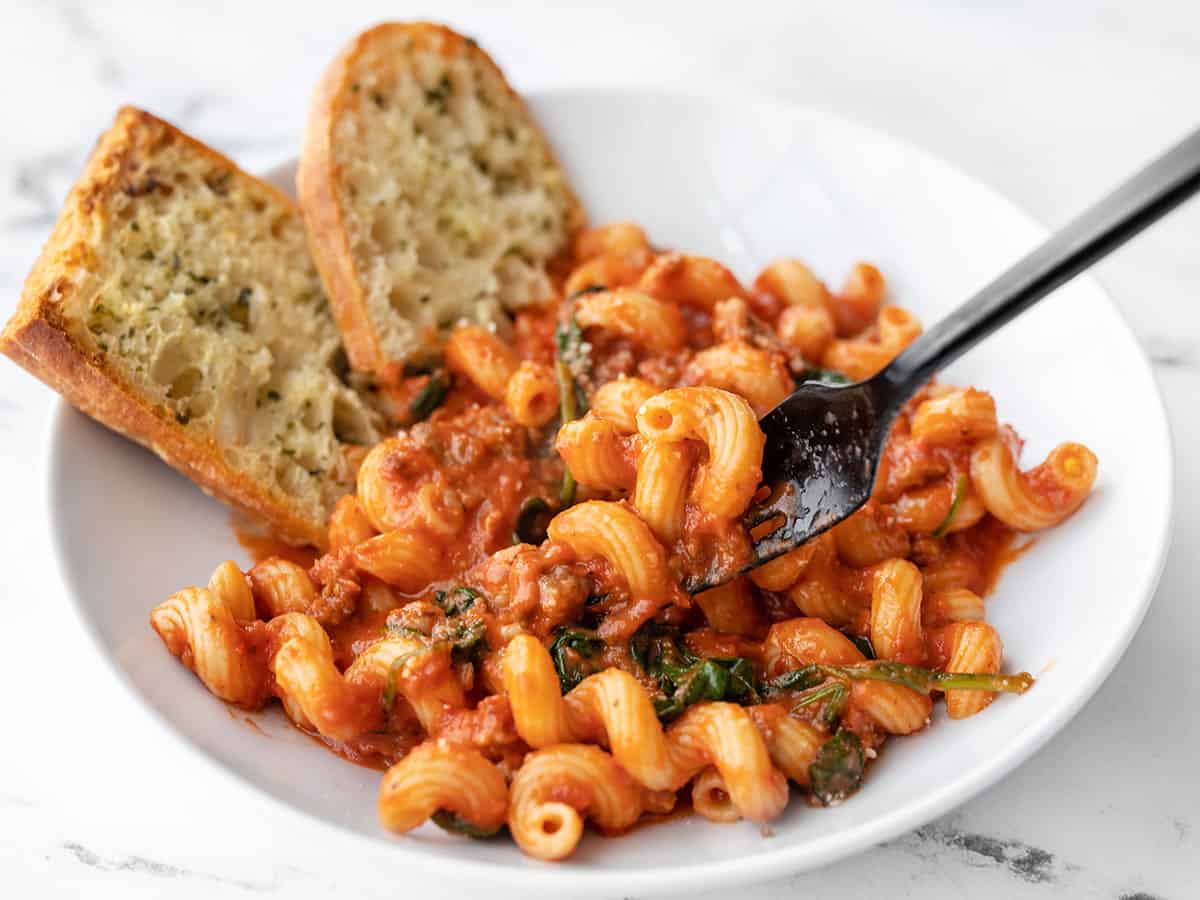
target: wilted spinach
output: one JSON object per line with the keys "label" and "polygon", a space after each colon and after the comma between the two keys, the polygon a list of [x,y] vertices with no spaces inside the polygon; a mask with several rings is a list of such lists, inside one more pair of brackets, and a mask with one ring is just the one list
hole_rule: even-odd
{"label": "wilted spinach", "polygon": [[[556,330],[555,336],[556,352],[555,369],[559,385],[560,405],[560,422],[564,424],[580,417],[588,411],[586,397],[576,378],[590,366],[587,346],[583,340],[582,330],[572,313]],[[574,502],[577,485],[568,468],[564,474],[560,495],[560,508],[565,508]]]}
{"label": "wilted spinach", "polygon": [[475,839],[485,839],[494,836],[505,826],[501,824],[491,828],[480,827],[447,810],[442,809],[434,813],[431,817],[432,821],[444,830],[448,832],[459,834]]}
{"label": "wilted spinach", "polygon": [[605,643],[590,629],[563,626],[557,629],[549,647],[549,651],[559,678],[562,692],[566,693],[576,686],[588,675],[594,671],[587,661],[591,659],[603,649]]}
{"label": "wilted spinach", "polygon": [[678,716],[691,705],[708,700],[721,700],[744,703],[757,701],[759,694],[756,676],[752,665],[745,658],[701,658],[680,644],[676,632],[653,623],[649,623],[636,633],[630,643],[631,655],[647,674],[656,680],[663,696],[654,703],[660,720],[668,721]]}
{"label": "wilted spinach", "polygon": [[465,612],[471,608],[479,597],[478,591],[468,587],[459,586],[446,591],[436,591],[433,602],[442,609],[449,618]]}
{"label": "wilted spinach", "polygon": [[841,802],[856,791],[861,784],[866,762],[866,755],[860,739],[853,732],[843,729],[821,747],[809,770],[812,793],[823,805],[828,806]]}
{"label": "wilted spinach", "polygon": [[540,545],[546,538],[546,530],[553,512],[549,504],[544,498],[535,496],[526,499],[521,505],[512,536],[513,544],[522,543]]}
{"label": "wilted spinach", "polygon": [[413,423],[420,422],[426,419],[446,400],[450,387],[450,377],[444,370],[438,369],[431,373],[426,383],[411,402],[409,409],[410,418]]}

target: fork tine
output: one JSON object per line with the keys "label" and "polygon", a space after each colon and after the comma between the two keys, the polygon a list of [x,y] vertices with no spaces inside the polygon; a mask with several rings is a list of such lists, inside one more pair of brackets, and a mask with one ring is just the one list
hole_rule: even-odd
{"label": "fork tine", "polygon": [[781,516],[783,520],[777,527],[753,540],[754,559],[748,568],[760,565],[787,552],[796,545],[795,532],[800,523],[797,506],[800,502],[799,487],[794,480],[787,480],[773,486],[771,492],[763,502],[750,509],[742,520],[751,529]]}
{"label": "fork tine", "polygon": [[752,567],[766,563],[794,549],[797,545],[793,535],[795,520],[790,519],[770,534],[759,539],[752,544],[755,556]]}
{"label": "fork tine", "polygon": [[750,508],[743,516],[743,524],[748,528],[753,528],[779,515],[788,516],[786,505],[791,503],[796,488],[794,482],[786,481],[773,486],[769,495],[760,503]]}

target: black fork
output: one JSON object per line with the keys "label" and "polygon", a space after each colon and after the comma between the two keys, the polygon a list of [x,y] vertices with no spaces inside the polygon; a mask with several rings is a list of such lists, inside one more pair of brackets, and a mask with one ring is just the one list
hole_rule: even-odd
{"label": "black fork", "polygon": [[[844,387],[807,381],[759,422],[766,436],[762,476],[771,493],[745,515],[745,525],[752,527],[777,519],[780,525],[754,541],[754,559],[743,572],[792,550],[851,515],[869,500],[886,438],[899,409],[932,376],[1003,325],[1189,198],[1200,188],[1200,133],[1198,129],[1045,241],[914,342],[887,367],[869,380]],[[739,574],[730,571],[699,585],[687,585],[692,590],[714,586]]]}

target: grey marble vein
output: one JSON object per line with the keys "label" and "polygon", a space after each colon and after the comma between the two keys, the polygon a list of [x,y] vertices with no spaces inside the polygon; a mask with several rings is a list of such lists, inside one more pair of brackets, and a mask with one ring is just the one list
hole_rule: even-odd
{"label": "grey marble vein", "polygon": [[1172,817],[1170,822],[1177,835],[1178,841],[1181,845],[1186,842],[1190,835],[1191,829],[1189,824],[1180,818]]}
{"label": "grey marble vein", "polygon": [[3,224],[5,228],[46,230],[57,220],[62,202],[82,166],[84,151],[81,146],[34,155],[18,162],[13,173],[12,192],[25,211],[6,218]]}
{"label": "grey marble vein", "polygon": [[59,16],[71,36],[85,49],[95,55],[97,62],[97,76],[100,83],[109,86],[119,86],[122,81],[122,69],[104,36],[98,28],[83,4],[76,2],[62,2],[58,8]]}
{"label": "grey marble vein", "polygon": [[65,842],[60,846],[72,855],[81,864],[104,872],[123,872],[148,875],[153,877],[174,879],[179,878],[197,879],[235,887],[252,892],[275,892],[279,887],[274,884],[233,879],[209,873],[200,872],[134,855],[117,858],[104,857],[77,842]]}
{"label": "grey marble vein", "polygon": [[1000,838],[958,829],[950,823],[940,822],[920,828],[903,840],[940,849],[944,848],[960,853],[970,865],[995,866],[1031,884],[1050,885],[1059,882],[1064,874],[1079,870],[1076,866],[1058,859],[1054,853],[1018,840]]}
{"label": "grey marble vein", "polygon": [[1176,370],[1193,370],[1200,371],[1200,347],[1196,341],[1185,338],[1176,338],[1161,336],[1146,336],[1143,341],[1146,352],[1155,366]]}

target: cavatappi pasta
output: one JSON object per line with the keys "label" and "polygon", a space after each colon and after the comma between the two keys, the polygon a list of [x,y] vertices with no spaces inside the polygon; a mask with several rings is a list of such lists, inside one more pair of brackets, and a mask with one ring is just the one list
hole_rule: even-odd
{"label": "cavatappi pasta", "polygon": [[922,731],[941,697],[951,720],[978,714],[1001,692],[1028,688],[1028,675],[1003,675],[1002,637],[986,620],[986,596],[1020,534],[1057,525],[1084,503],[1096,475],[1096,457],[1083,445],[1064,442],[1031,469],[1019,466],[1021,443],[984,390],[929,384],[906,406],[892,431],[869,504],[832,530],[735,580],[691,597],[679,587],[689,578],[739,568],[752,539],[740,520],[760,489],[764,437],[756,421],[807,377],[863,379],[879,371],[921,332],[914,315],[889,301],[883,275],[864,262],[834,291],[798,260],[775,261],[747,287],[716,260],[655,250],[637,225],[619,222],[580,234],[559,304],[521,311],[504,333],[464,323],[449,336],[440,367],[384,385],[393,403],[408,405],[410,425],[365,454],[354,495],[341,499],[330,518],[327,550],[310,565],[270,556],[246,571],[224,561],[204,587],[184,588],[153,610],[150,622],[167,647],[221,700],[253,710],[277,699],[294,724],[352,760],[385,769],[377,810],[385,828],[404,833],[431,820],[449,830],[481,838],[506,828],[523,852],[548,861],[568,857],[590,826],[611,834],[684,804],[713,822],[770,821],[798,794],[819,805],[841,802],[858,787],[867,761],[888,737]]}

